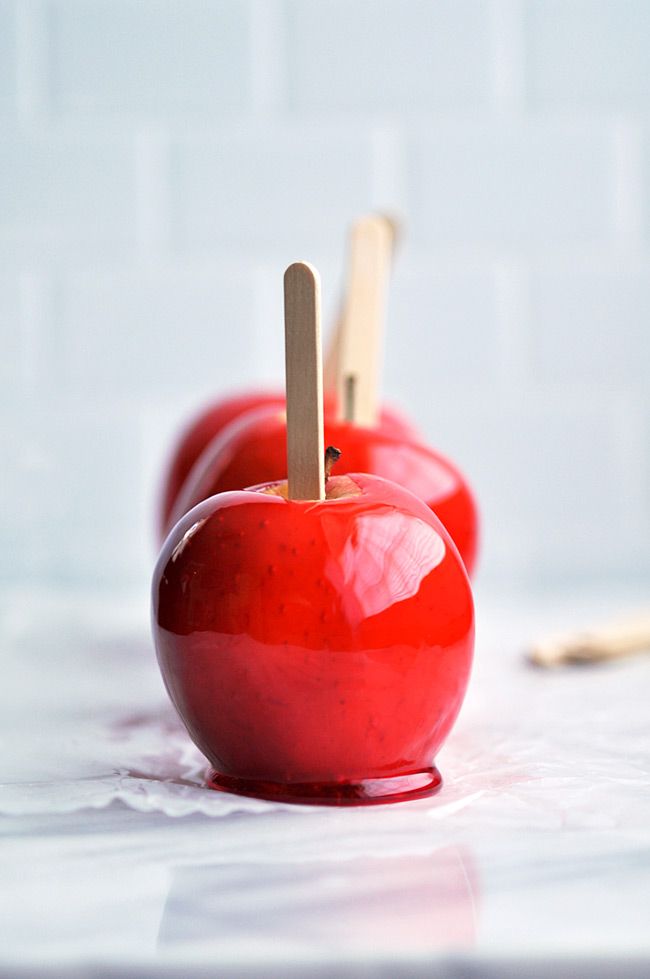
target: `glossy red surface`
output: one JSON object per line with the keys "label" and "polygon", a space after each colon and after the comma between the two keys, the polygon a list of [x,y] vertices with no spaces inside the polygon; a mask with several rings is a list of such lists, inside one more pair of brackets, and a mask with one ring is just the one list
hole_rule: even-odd
{"label": "glossy red surface", "polygon": [[[325,423],[325,444],[334,445],[342,451],[340,469],[375,474],[400,484],[424,500],[442,521],[458,548],[469,574],[473,573],[477,557],[479,529],[477,507],[468,483],[458,469],[446,458],[420,442],[386,430],[385,426],[369,429],[330,419]],[[237,420],[209,445],[196,464],[181,491],[174,507],[168,528],[197,503],[217,493],[286,478],[286,426],[283,412],[267,408],[251,412]]]}
{"label": "glossy red surface", "polygon": [[[182,487],[203,451],[232,422],[249,411],[265,407],[276,406],[284,409],[285,399],[283,392],[258,390],[240,393],[219,400],[210,404],[197,414],[179,436],[172,450],[163,479],[158,524],[161,543],[170,525],[171,515]],[[389,406],[383,406],[380,417],[382,430],[398,435],[407,435],[411,438],[418,438],[415,427],[395,409]],[[325,397],[325,411],[329,415],[335,416],[336,408],[332,395]],[[239,488],[252,484],[249,480],[241,484]]]}
{"label": "glossy red surface", "polygon": [[211,441],[232,421],[251,409],[272,405],[284,406],[284,395],[278,392],[260,391],[248,391],[213,402],[200,411],[181,432],[171,452],[163,478],[161,498],[159,509],[159,528],[162,537],[167,528],[174,503],[182,486],[199,456]]}
{"label": "glossy red surface", "polygon": [[[351,477],[361,491],[356,495],[319,502],[290,501],[254,490],[228,493],[204,501],[181,520],[165,542],[153,579],[153,629],[158,659],[167,690],[190,735],[217,771],[212,783],[231,790],[296,801],[373,802],[415,797],[433,791],[440,782],[433,761],[461,706],[471,667],[474,625],[472,597],[466,572],[442,525],[421,500],[392,483],[364,474]],[[346,481],[333,476],[328,486],[335,489]]]}

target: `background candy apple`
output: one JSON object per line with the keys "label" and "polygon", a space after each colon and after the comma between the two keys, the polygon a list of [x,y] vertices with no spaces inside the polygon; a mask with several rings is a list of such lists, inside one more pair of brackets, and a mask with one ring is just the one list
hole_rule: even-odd
{"label": "background candy apple", "polygon": [[[396,481],[421,496],[443,521],[459,549],[469,574],[475,569],[478,541],[478,514],[472,492],[459,470],[446,457],[424,446],[410,425],[379,406],[379,351],[385,313],[387,284],[395,228],[383,217],[375,215],[354,223],[351,234],[348,284],[344,309],[337,328],[337,341],[328,371],[334,392],[325,406],[325,438],[342,449],[349,469],[373,473]],[[279,410],[259,411],[240,416],[206,447],[183,484],[163,526],[163,534],[191,507],[214,493],[240,488],[266,480],[286,477],[284,417]]]}
{"label": "background candy apple", "polygon": [[[159,535],[162,540],[170,524],[170,517],[179,493],[192,468],[205,448],[233,421],[251,409],[273,405],[284,406],[284,391],[250,391],[233,394],[212,402],[197,414],[179,436],[168,461],[163,479],[158,516]],[[327,416],[334,418],[343,417],[344,408],[340,401],[343,390],[341,351],[346,345],[348,337],[359,333],[363,343],[369,343],[369,331],[379,326],[380,309],[375,309],[371,323],[353,307],[359,284],[363,287],[363,278],[359,273],[359,253],[363,254],[368,247],[368,234],[376,236],[378,226],[388,259],[392,258],[397,230],[395,218],[385,215],[371,215],[357,219],[352,225],[350,233],[348,299],[342,303],[342,312],[332,332],[324,370],[325,388],[324,410]],[[380,406],[378,424],[388,432],[413,438],[419,437],[416,427],[392,406]],[[384,292],[389,263],[385,261],[382,267],[374,270],[377,279],[375,291]]]}
{"label": "background candy apple", "polygon": [[[163,479],[158,521],[159,537],[162,542],[171,524],[172,512],[178,512],[175,503],[192,469],[205,449],[235,421],[256,409],[274,406],[283,412],[285,408],[284,391],[251,391],[225,397],[210,404],[196,415],[178,437],[170,455]],[[380,412],[380,426],[385,432],[414,439],[419,437],[415,426],[394,407],[383,405]],[[339,415],[334,391],[324,397],[324,408],[326,416],[335,418]],[[256,480],[247,480],[242,485],[248,485]]]}
{"label": "background candy apple", "polygon": [[[325,421],[325,442],[342,450],[345,467],[353,471],[372,473],[399,483],[424,500],[442,521],[457,546],[468,572],[472,574],[476,562],[478,535],[477,508],[469,485],[457,468],[445,457],[417,441],[392,434],[385,427],[366,428],[343,421],[337,421],[328,416]],[[286,424],[284,411],[268,408],[248,413],[229,426],[204,452],[192,471],[176,501],[167,530],[186,512],[202,500],[217,493],[241,488],[268,480],[280,480],[286,477]]]}

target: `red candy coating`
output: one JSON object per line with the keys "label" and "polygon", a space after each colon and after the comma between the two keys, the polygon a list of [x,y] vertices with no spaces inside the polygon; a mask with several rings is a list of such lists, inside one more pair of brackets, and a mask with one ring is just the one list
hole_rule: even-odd
{"label": "red candy coating", "polygon": [[166,540],[155,570],[153,584],[153,629],[159,663],[169,695],[193,739],[216,769],[213,784],[222,788],[274,798],[335,803],[395,800],[431,793],[440,782],[433,760],[460,710],[470,672],[474,626],[472,597],[466,572],[443,526],[422,501],[398,486],[368,474],[329,478],[328,493],[354,491],[340,498],[317,502],[288,500],[259,489],[227,493],[206,500],[183,517]]}

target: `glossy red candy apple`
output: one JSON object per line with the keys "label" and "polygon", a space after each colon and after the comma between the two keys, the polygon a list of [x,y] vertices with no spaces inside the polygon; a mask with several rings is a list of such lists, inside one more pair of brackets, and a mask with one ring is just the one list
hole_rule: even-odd
{"label": "glossy red candy apple", "polygon": [[153,578],[153,627],[158,660],[169,695],[195,743],[213,764],[213,787],[274,799],[335,804],[395,801],[427,795],[441,784],[434,760],[460,709],[470,672],[474,626],[472,597],[467,575],[453,543],[439,520],[419,498],[397,485],[372,475],[330,476],[325,500],[286,499],[286,483],[220,494],[202,502],[183,517],[166,540]]}
{"label": "glossy red candy apple", "polygon": [[[283,410],[285,406],[285,393],[278,391],[256,391],[252,390],[229,396],[211,403],[196,415],[180,434],[171,452],[162,482],[162,490],[159,508],[159,534],[161,542],[168,530],[177,499],[192,469],[207,446],[234,421],[255,409],[273,406]],[[380,414],[380,427],[388,433],[415,439],[419,437],[414,425],[396,409],[390,406],[382,406]],[[331,394],[325,396],[324,410],[327,416],[335,417],[337,412],[335,395]],[[257,480],[244,480],[241,486],[249,485]]]}
{"label": "glossy red candy apple", "polygon": [[[367,428],[334,419],[330,413],[325,419],[325,442],[341,449],[347,469],[379,475],[402,485],[425,501],[445,525],[456,545],[470,576],[475,568],[478,543],[478,517],[476,504],[469,485],[461,473],[447,458],[411,437],[383,425]],[[217,493],[241,488],[268,480],[286,479],[286,423],[284,413],[271,407],[247,413],[236,421],[208,446],[187,479],[173,508],[167,530],[186,512],[202,500]]]}

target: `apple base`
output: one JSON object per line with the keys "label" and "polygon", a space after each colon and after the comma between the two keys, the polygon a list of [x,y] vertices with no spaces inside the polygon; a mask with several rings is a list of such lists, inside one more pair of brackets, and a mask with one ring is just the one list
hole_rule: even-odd
{"label": "apple base", "polygon": [[442,778],[437,768],[433,767],[403,775],[351,781],[294,783],[285,783],[241,778],[225,775],[214,770],[210,771],[207,780],[208,787],[219,791],[223,791],[275,801],[302,804],[337,806],[366,805],[400,802],[426,797],[437,792],[442,784]]}

